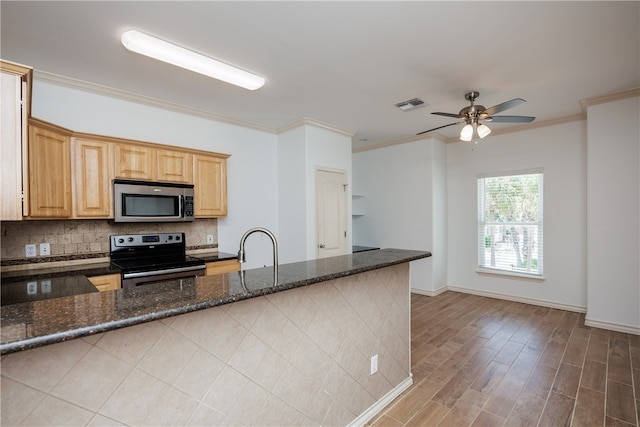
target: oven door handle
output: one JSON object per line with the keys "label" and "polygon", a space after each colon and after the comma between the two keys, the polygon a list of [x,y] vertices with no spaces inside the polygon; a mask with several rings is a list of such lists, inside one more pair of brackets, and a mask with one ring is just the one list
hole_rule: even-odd
{"label": "oven door handle", "polygon": [[193,271],[206,269],[206,265],[196,265],[194,266],[182,267],[160,270],[149,271],[145,272],[127,273],[123,273],[123,279],[152,276],[155,275],[176,273]]}

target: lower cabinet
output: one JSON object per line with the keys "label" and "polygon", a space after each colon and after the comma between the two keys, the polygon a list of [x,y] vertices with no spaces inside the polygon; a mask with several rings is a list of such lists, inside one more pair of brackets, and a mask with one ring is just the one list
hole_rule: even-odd
{"label": "lower cabinet", "polygon": [[236,260],[232,259],[232,260],[219,261],[215,262],[210,262],[206,264],[206,276],[220,274],[231,272],[240,271],[241,267],[240,263]]}
{"label": "lower cabinet", "polygon": [[111,274],[109,275],[104,275],[98,276],[88,277],[88,279],[100,292],[112,290],[116,290],[121,288],[121,274]]}

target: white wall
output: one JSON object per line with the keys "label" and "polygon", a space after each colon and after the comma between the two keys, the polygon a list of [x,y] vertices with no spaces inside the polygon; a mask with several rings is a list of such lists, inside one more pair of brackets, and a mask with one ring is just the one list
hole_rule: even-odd
{"label": "white wall", "polygon": [[[443,187],[443,168],[433,164],[443,160],[445,154],[442,142],[429,139],[355,153],[353,157],[354,183],[354,193],[365,196],[355,202],[365,215],[353,218],[353,241],[357,245],[432,251],[434,257],[412,262],[411,268],[411,288],[415,291],[430,294],[446,284],[442,272],[446,263],[446,258],[439,258],[438,250],[447,244],[434,248],[434,228],[442,232],[442,228],[434,226],[433,201],[440,200],[441,196],[434,198],[434,181]],[[437,277],[442,283],[434,282],[433,271],[434,258],[443,263]],[[434,162],[434,146],[438,146],[437,157]],[[438,170],[438,180],[433,179],[434,169]],[[438,218],[443,219],[440,211]]]}
{"label": "white wall", "polygon": [[[448,213],[448,280],[451,287],[470,292],[524,300],[584,312],[586,304],[586,123],[582,121],[568,123],[501,135],[493,135],[475,145],[471,143],[458,142],[447,144]],[[544,168],[544,281],[477,273],[477,175],[481,173],[514,171],[539,167]]]}
{"label": "white wall", "polygon": [[640,124],[640,98],[635,97],[588,107],[588,176],[588,306],[586,321],[590,325],[640,334]]}
{"label": "white wall", "polygon": [[432,148],[432,187],[433,191],[432,214],[432,239],[431,250],[433,259],[432,284],[431,291],[438,292],[446,288],[448,281],[447,273],[448,259],[448,221],[447,202],[448,198],[447,189],[447,143],[433,139]]}
{"label": "white wall", "polygon": [[[350,136],[324,128],[312,125],[306,125],[307,143],[307,156],[306,160],[307,170],[306,188],[307,202],[307,232],[306,259],[317,259],[316,204],[316,183],[315,179],[316,167],[322,167],[344,171],[347,176],[347,225],[351,216],[352,208],[351,194],[352,182],[352,145]],[[347,253],[351,253],[352,231],[348,229],[347,238]]]}
{"label": "white wall", "polygon": [[306,236],[307,232],[307,197],[306,193],[308,185],[306,171],[306,128],[302,126],[281,133],[278,138],[278,181],[279,189],[278,193],[279,213],[278,221],[279,225],[279,259],[281,263],[295,262],[305,259],[307,242]]}
{"label": "white wall", "polygon": [[[219,251],[237,253],[240,238],[247,229],[258,226],[264,226],[277,234],[278,229],[277,182],[277,136],[273,134],[167,110],[46,82],[34,80],[32,111],[34,117],[77,131],[111,136],[231,154],[228,160],[228,200],[229,216],[218,221]],[[247,243],[247,268],[260,267],[271,262],[271,244],[267,237],[264,242],[251,242],[253,235]]]}
{"label": "white wall", "polygon": [[[282,263],[307,260],[317,258],[316,207],[316,197],[315,176],[316,166],[342,170],[347,173],[348,184],[351,184],[351,138],[346,134],[309,123],[303,123],[298,127],[294,128],[280,134],[278,138],[278,161],[280,245],[280,258]],[[351,211],[350,191],[349,193],[348,216]],[[348,233],[348,249],[351,245],[351,233]]]}

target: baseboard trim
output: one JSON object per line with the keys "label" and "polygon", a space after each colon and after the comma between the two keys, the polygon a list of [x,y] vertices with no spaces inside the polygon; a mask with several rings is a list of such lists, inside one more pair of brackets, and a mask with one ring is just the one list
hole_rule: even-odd
{"label": "baseboard trim", "polygon": [[411,288],[410,291],[412,293],[428,296],[433,297],[441,294],[447,291],[448,287],[445,286],[440,288],[433,291],[423,290],[421,289]]}
{"label": "baseboard trim", "polygon": [[386,407],[390,403],[413,384],[412,373],[411,375],[372,405],[349,424],[347,426],[364,426]]}
{"label": "baseboard trim", "polygon": [[585,318],[585,325],[596,328],[615,331],[636,335],[640,335],[640,327],[622,324],[608,322]]}
{"label": "baseboard trim", "polygon": [[494,298],[523,303],[552,308],[560,309],[573,312],[586,313],[586,307],[558,303],[550,301],[521,297],[517,297],[510,295],[498,293],[484,291],[456,286],[448,285],[446,290]]}

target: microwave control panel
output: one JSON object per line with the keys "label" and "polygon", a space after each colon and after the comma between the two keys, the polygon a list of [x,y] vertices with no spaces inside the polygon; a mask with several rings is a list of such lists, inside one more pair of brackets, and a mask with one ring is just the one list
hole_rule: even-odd
{"label": "microwave control panel", "polygon": [[185,200],[184,207],[184,216],[187,217],[193,217],[194,215],[194,197],[192,196],[185,196],[184,199]]}

